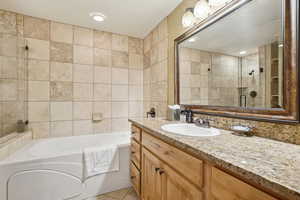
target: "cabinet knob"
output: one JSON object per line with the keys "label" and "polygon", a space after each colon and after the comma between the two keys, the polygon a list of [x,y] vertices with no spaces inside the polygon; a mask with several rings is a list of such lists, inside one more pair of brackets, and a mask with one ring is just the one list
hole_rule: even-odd
{"label": "cabinet knob", "polygon": [[129,178],[134,179],[135,179],[135,176],[132,176]]}
{"label": "cabinet knob", "polygon": [[155,168],[155,170],[156,172],[160,170],[160,168]]}
{"label": "cabinet knob", "polygon": [[132,155],[133,154],[137,153],[135,151],[131,151]]}

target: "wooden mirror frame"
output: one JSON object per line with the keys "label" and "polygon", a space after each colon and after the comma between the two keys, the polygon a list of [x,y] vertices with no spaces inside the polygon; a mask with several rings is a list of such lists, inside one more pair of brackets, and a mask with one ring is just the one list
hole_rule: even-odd
{"label": "wooden mirror frame", "polygon": [[[270,109],[258,108],[247,108],[223,106],[193,105],[182,104],[185,108],[193,110],[196,113],[209,115],[244,119],[262,121],[282,123],[300,123],[299,114],[299,105],[300,101],[299,94],[300,87],[299,80],[299,53],[298,49],[299,45],[299,0],[282,0],[283,4],[283,11],[282,22],[283,20],[284,45],[283,78],[284,76],[283,91],[283,108],[274,108]],[[220,20],[246,4],[253,0],[234,0],[227,4],[206,19],[190,29],[175,40],[175,103],[180,105],[180,90],[179,83],[180,78],[179,69],[179,44]]]}

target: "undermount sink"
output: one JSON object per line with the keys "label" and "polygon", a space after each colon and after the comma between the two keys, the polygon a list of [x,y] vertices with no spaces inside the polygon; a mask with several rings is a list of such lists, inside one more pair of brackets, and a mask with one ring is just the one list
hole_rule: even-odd
{"label": "undermount sink", "polygon": [[161,126],[162,130],[173,133],[181,135],[190,136],[195,136],[204,137],[215,136],[220,135],[220,131],[218,129],[214,128],[205,128],[199,127],[194,124],[189,124],[186,123],[182,124],[168,124]]}

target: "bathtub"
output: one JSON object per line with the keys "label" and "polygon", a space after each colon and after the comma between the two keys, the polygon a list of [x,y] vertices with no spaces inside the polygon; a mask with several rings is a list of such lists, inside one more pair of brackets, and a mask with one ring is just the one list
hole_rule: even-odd
{"label": "bathtub", "polygon": [[[130,174],[129,170],[130,156],[130,152],[129,148],[130,142],[130,132],[115,133],[80,136],[34,140],[18,151],[4,160],[0,162],[0,200],[65,200],[69,199],[76,200],[81,200],[101,194],[128,187],[130,187]],[[118,145],[119,149],[120,168],[119,171],[102,174],[83,180],[83,149],[87,147],[102,146],[106,145]]]}

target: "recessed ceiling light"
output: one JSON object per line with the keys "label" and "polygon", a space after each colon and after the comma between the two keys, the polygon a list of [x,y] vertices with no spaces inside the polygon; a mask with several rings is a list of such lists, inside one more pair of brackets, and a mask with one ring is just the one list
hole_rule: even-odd
{"label": "recessed ceiling light", "polygon": [[246,51],[242,51],[241,50],[240,55],[243,55],[247,53]]}
{"label": "recessed ceiling light", "polygon": [[92,12],[91,14],[90,12],[90,17],[94,18],[92,19],[98,22],[101,22],[105,20],[106,16],[101,13],[97,12]]}
{"label": "recessed ceiling light", "polygon": [[195,42],[196,40],[196,38],[192,38],[188,39],[188,42]]}

